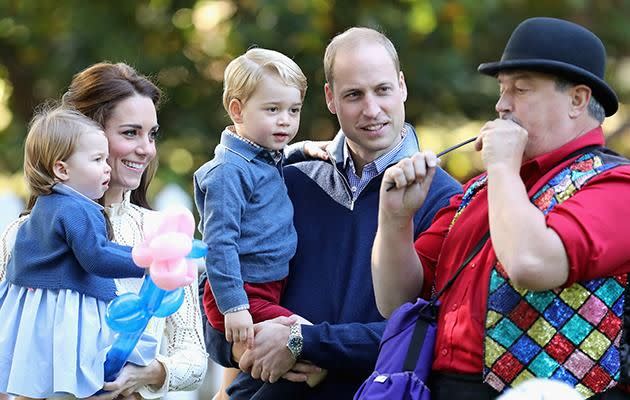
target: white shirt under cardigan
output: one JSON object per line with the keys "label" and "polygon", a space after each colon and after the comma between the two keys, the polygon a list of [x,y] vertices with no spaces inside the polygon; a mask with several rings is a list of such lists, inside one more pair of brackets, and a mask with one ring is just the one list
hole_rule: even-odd
{"label": "white shirt under cardigan", "polygon": [[[165,384],[160,388],[146,386],[138,392],[145,398],[150,399],[163,397],[167,392],[196,390],[201,384],[205,376],[207,365],[207,356],[204,343],[196,278],[193,283],[185,288],[184,302],[177,312],[166,318],[152,318],[146,331],[154,336],[161,344],[161,350],[156,359],[163,364],[166,370]],[[114,233],[114,241],[120,244],[132,246],[142,241],[143,222],[145,215],[153,212],[130,203],[130,192],[126,192],[122,203],[115,204],[105,209],[110,219]],[[0,237],[0,281],[5,278],[5,272],[18,228],[27,216],[12,222]],[[129,292],[138,293],[143,282],[142,278],[115,279],[118,294]]]}

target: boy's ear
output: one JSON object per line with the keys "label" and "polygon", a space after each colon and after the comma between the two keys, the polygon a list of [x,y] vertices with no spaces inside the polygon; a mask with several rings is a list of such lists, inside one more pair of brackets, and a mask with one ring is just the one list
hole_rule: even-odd
{"label": "boy's ear", "polygon": [[242,112],[243,106],[240,100],[238,99],[232,99],[229,103],[228,108],[230,116],[234,123],[238,123],[238,124],[242,123],[243,119],[242,118]]}
{"label": "boy's ear", "polygon": [[53,172],[55,176],[56,179],[62,182],[63,182],[69,179],[69,177],[67,171],[67,166],[65,162],[63,161],[56,161],[54,165],[53,166]]}

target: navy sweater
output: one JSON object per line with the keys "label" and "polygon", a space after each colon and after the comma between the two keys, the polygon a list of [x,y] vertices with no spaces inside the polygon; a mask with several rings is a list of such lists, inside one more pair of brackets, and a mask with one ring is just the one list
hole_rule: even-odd
{"label": "navy sweater", "polygon": [[19,229],[13,251],[7,267],[7,278],[12,284],[31,288],[54,289],[69,289],[107,302],[115,297],[115,284],[112,278],[143,277],[144,270],[136,266],[131,257],[131,247],[116,244],[107,239],[105,221],[101,206],[63,184],[56,184],[51,195],[39,196],[29,216]]}
{"label": "navy sweater", "polygon": [[[333,142],[334,150],[331,161],[309,161],[287,166],[285,170],[285,179],[294,208],[294,223],[298,236],[298,251],[291,262],[287,288],[282,299],[282,305],[312,322],[313,326],[303,325],[304,347],[301,357],[329,370],[329,374],[320,385],[301,394],[305,399],[340,399],[351,398],[362,382],[372,372],[378,353],[378,345],[386,324],[377,309],[373,291],[371,271],[371,250],[377,227],[379,190],[383,175],[379,175],[371,181],[354,202],[345,176],[341,169],[344,138],[340,132]],[[415,215],[414,228],[416,236],[428,227],[437,211],[448,204],[450,197],[461,192],[461,185],[439,168],[424,205]],[[250,398],[262,383],[241,372],[230,391],[232,398],[239,399]],[[295,394],[289,387],[289,382],[282,380],[275,384],[265,384],[255,398],[292,398]],[[210,329],[207,334],[211,356],[224,365],[231,365],[229,346],[216,353],[218,341],[225,340]],[[407,124],[409,131],[404,140],[418,141],[413,128]],[[395,162],[413,153],[402,151]]]}

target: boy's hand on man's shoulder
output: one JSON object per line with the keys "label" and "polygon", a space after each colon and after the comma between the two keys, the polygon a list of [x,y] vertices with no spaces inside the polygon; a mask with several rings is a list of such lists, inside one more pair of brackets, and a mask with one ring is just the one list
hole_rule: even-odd
{"label": "boy's hand on man's shoulder", "polygon": [[331,141],[304,141],[304,147],[303,151],[305,156],[310,159],[315,159],[328,160],[328,156],[327,147],[330,145]]}

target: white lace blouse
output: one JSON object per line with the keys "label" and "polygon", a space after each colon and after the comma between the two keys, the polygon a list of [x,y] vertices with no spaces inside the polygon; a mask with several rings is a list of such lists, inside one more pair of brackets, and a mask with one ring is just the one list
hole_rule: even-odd
{"label": "white lace blouse", "polygon": [[[198,294],[197,279],[193,283],[185,288],[184,302],[177,312],[166,318],[152,318],[146,330],[157,338],[161,345],[161,350],[156,359],[162,363],[166,371],[165,383],[161,388],[145,387],[139,393],[145,398],[158,398],[164,396],[167,392],[195,390],[202,384],[207,366],[207,357],[204,344]],[[144,216],[153,212],[130,203],[129,191],[124,197],[123,202],[106,208],[106,212],[110,218],[114,233],[114,241],[120,244],[132,246],[142,241],[142,231]],[[27,216],[12,222],[0,237],[0,281],[4,278],[7,265],[18,228]],[[115,279],[118,294],[129,292],[138,292],[142,284],[142,278]]]}

